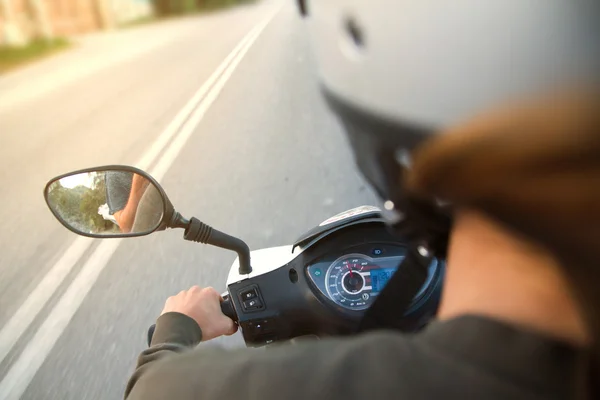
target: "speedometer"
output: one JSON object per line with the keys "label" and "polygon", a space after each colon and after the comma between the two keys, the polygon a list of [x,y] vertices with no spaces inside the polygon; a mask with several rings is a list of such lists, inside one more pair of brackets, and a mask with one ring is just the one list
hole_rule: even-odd
{"label": "speedometer", "polygon": [[[406,247],[383,244],[368,244],[357,248],[356,251],[342,255],[335,255],[339,258],[325,257],[307,266],[307,273],[315,288],[333,303],[347,310],[360,312],[366,310],[372,305],[399,267],[406,254]],[[422,287],[415,297],[411,306],[417,306],[420,302],[429,297],[439,280],[441,266],[435,258],[428,268],[428,275]]]}
{"label": "speedometer", "polygon": [[362,310],[368,308],[371,302],[372,290],[370,273],[370,269],[377,268],[369,257],[361,254],[349,254],[339,258],[331,264],[327,271],[325,279],[327,291],[330,298],[335,302],[347,308],[355,310]]}

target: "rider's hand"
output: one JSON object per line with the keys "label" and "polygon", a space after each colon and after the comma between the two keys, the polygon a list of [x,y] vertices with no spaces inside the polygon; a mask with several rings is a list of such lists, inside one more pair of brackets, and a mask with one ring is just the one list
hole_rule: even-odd
{"label": "rider's hand", "polygon": [[202,341],[206,341],[222,335],[231,335],[236,332],[237,328],[233,321],[222,313],[220,305],[222,299],[219,293],[213,287],[201,288],[197,286],[193,286],[188,290],[182,291],[178,294],[167,299],[166,303],[161,315],[170,312],[177,312],[189,316],[197,322],[202,332]]}

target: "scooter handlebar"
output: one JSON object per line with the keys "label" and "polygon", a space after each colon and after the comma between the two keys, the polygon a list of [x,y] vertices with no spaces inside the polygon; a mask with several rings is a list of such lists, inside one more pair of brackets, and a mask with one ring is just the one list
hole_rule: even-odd
{"label": "scooter handlebar", "polygon": [[230,297],[228,293],[226,293],[222,295],[223,300],[221,303],[221,309],[224,315],[225,315],[231,319],[235,322],[237,321],[237,315],[233,306],[233,304]]}
{"label": "scooter handlebar", "polygon": [[[237,315],[234,308],[230,297],[228,293],[222,294],[223,301],[221,301],[221,309],[224,315],[225,315],[231,319],[235,322],[237,322]],[[148,330],[147,339],[148,346],[150,346],[155,329],[156,325],[152,324]]]}

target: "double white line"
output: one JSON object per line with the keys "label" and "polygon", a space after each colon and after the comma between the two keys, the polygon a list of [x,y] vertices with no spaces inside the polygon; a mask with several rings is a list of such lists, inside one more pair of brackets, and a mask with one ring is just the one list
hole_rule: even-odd
{"label": "double white line", "polygon": [[[78,274],[8,371],[0,383],[0,400],[18,400],[26,389],[101,273],[120,244],[122,239],[113,239],[100,242]],[[156,160],[156,164],[150,172],[158,181],[162,179],[212,104],[216,100],[222,89],[246,53],[269,22],[279,10],[278,8],[250,31],[233,50],[174,118],[136,165],[139,169],[148,169]],[[69,273],[92,244],[93,240],[89,238],[79,237],[71,245],[29,296],[0,332],[0,364],[5,359],[20,337],[27,329]]]}

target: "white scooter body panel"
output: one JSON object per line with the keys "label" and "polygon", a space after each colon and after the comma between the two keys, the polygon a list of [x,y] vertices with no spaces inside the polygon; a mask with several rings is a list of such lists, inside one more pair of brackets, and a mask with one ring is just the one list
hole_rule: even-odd
{"label": "white scooter body panel", "polygon": [[250,274],[239,274],[239,258],[236,258],[232,265],[228,276],[226,285],[228,286],[232,284],[246,279],[255,277],[275,270],[283,266],[292,260],[300,254],[302,250],[300,248],[296,248],[294,253],[292,253],[292,245],[267,248],[252,251],[250,252],[252,271]]}

